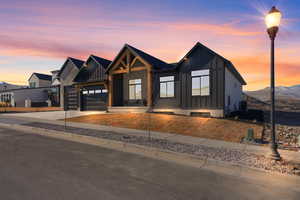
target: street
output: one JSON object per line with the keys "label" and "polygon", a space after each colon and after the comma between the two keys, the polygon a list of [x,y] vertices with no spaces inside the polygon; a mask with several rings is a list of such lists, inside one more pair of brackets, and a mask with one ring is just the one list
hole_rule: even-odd
{"label": "street", "polygon": [[107,149],[99,147],[56,139],[0,128],[0,189],[1,199],[10,200],[14,199],[31,200],[60,200],[77,200],[102,199],[106,200],[121,199],[127,200],[154,199],[160,200],[177,199],[255,199],[299,199],[299,192],[285,184],[280,184],[280,180],[271,179],[269,175],[262,174],[260,179],[256,181],[237,176],[228,175],[207,170],[180,165],[165,161],[152,159],[137,155]]}

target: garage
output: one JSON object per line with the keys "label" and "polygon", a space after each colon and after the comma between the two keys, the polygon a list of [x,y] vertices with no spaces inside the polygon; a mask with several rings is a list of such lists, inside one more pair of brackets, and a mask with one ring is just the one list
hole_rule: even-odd
{"label": "garage", "polygon": [[84,111],[91,111],[106,110],[107,108],[107,88],[106,90],[104,86],[92,86],[88,87],[83,87],[81,91],[81,110]]}
{"label": "garage", "polygon": [[77,110],[78,106],[78,97],[76,88],[73,86],[65,86],[64,89],[65,100],[64,103],[64,110]]}

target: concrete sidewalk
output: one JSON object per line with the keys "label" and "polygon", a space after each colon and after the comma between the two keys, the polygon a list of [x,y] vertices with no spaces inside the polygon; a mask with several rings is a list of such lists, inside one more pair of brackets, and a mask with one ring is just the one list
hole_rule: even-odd
{"label": "concrete sidewalk", "polygon": [[103,114],[107,112],[105,111],[83,111],[85,112],[79,111],[75,111],[75,110],[73,111],[58,111],[40,112],[22,113],[10,113],[0,114],[0,118],[1,116],[8,117],[14,117],[31,118],[35,118],[43,120],[57,120],[66,118],[70,118],[88,115],[99,114]]}
{"label": "concrete sidewalk", "polygon": [[[132,129],[123,128],[90,124],[83,123],[67,122],[67,127],[79,128],[97,130],[105,132],[114,132],[128,135],[141,136],[149,136],[155,139],[166,139],[170,141],[188,144],[198,145],[208,146],[206,147],[222,148],[232,150],[237,150],[249,153],[253,153],[258,155],[269,156],[270,150],[268,146],[251,145],[247,144],[235,143],[218,140],[215,140],[203,138],[188,136],[181,135],[177,134],[165,133],[149,131]],[[64,126],[66,122],[62,121],[43,119],[36,119],[36,118],[11,115],[5,115],[5,122],[2,118],[2,123],[8,123],[9,118],[16,123],[22,124],[26,121],[27,122],[35,122],[51,124],[56,125],[60,125]],[[280,153],[285,160],[292,161],[300,163],[300,152],[296,152],[285,150],[279,150]],[[0,124],[1,122],[1,116],[0,118]]]}

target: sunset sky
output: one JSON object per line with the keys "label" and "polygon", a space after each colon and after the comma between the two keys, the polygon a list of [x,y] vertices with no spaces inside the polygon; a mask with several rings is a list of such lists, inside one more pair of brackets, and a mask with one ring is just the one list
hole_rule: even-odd
{"label": "sunset sky", "polygon": [[212,49],[226,58],[232,61],[247,82],[246,90],[254,90],[266,87],[269,83],[269,51],[270,41],[266,32],[264,21],[264,15],[270,9],[272,5],[276,5],[283,13],[283,22],[276,42],[277,85],[293,85],[300,84],[300,0],[200,0],[118,0],[1,0],[0,9],[0,23],[1,27],[0,38],[0,81],[18,84],[26,84],[30,74],[34,72],[47,73],[60,68],[68,56],[86,60],[91,53],[112,60],[124,44],[127,43],[155,56],[167,62],[177,62],[198,41]]}

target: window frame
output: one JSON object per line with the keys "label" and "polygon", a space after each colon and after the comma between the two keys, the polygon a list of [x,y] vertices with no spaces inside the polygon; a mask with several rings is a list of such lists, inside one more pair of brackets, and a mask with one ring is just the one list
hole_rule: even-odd
{"label": "window frame", "polygon": [[[159,79],[159,97],[162,99],[174,98],[176,97],[175,90],[176,92],[175,87],[175,75],[163,75],[165,76],[160,76]],[[173,96],[168,96],[168,83],[173,83]],[[165,97],[161,95],[161,85],[164,84],[166,89],[166,95]],[[172,77],[172,80],[160,80],[163,78],[169,78],[167,77]]]}
{"label": "window frame", "polygon": [[[197,70],[192,70],[190,76],[191,74],[191,96],[194,97],[207,97],[211,95],[211,91],[210,76],[210,69],[199,69]],[[208,78],[208,94],[202,94],[202,90],[203,90],[201,86],[202,84],[202,80],[205,80],[205,78]],[[193,96],[193,79],[199,79],[199,94],[194,94]],[[208,71],[208,73],[201,74],[201,70],[202,72],[204,71]],[[193,72],[196,73],[198,72],[200,74],[193,75]]]}
{"label": "window frame", "polygon": [[[128,82],[128,97],[129,101],[143,100],[142,99],[142,79],[140,78],[136,79],[129,79]],[[134,98],[131,98],[130,91],[131,86],[135,87],[134,88]],[[140,86],[140,90],[141,92],[140,97],[137,97],[137,91],[136,93],[137,86]],[[134,83],[130,83],[133,81],[134,81]]]}

